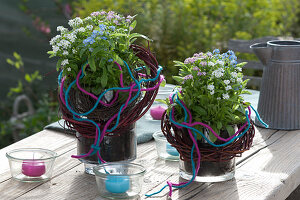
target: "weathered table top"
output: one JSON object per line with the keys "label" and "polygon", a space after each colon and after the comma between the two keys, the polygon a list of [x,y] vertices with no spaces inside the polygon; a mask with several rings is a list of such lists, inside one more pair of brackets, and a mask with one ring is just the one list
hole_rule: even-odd
{"label": "weathered table top", "polygon": [[[6,200],[13,199],[46,199],[53,200],[68,199],[72,200],[79,199],[102,199],[97,195],[95,177],[84,173],[84,166],[76,159],[71,158],[71,155],[76,154],[76,137],[53,131],[45,130],[0,150],[0,199]],[[187,187],[173,192],[172,199],[213,199],[234,200],[285,199],[300,183],[300,130],[294,131],[281,131],[257,128],[253,146],[250,150],[244,153],[242,157],[238,159],[235,178],[232,180],[220,183],[193,183]],[[13,149],[21,147],[37,147],[50,149],[55,151],[60,155],[56,160],[52,179],[44,183],[24,183],[12,180],[9,170],[9,166],[5,153]],[[178,162],[165,161],[158,158],[156,153],[154,141],[138,145],[138,157],[134,162],[139,163],[146,167],[147,171],[145,175],[144,182],[140,198],[145,199],[144,194],[158,191],[161,187],[165,185],[167,180],[174,182],[181,181],[178,174]],[[168,191],[167,188],[159,195],[148,199],[166,199]]]}
{"label": "weathered table top", "polygon": [[[65,199],[70,200],[83,199],[88,200],[101,199],[97,193],[95,177],[84,173],[84,166],[76,159],[70,157],[76,153],[76,137],[59,132],[44,130],[27,138],[0,150],[0,200],[19,199],[33,200],[38,199],[60,200]],[[172,199],[178,199],[183,200],[187,199],[228,200],[284,200],[300,183],[300,130],[294,131],[281,131],[268,129],[256,128],[256,133],[252,148],[244,153],[242,157],[237,159],[236,177],[232,180],[220,183],[198,183],[194,182],[187,187],[173,192]],[[25,147],[35,147],[51,149],[60,155],[56,160],[52,179],[44,183],[23,183],[12,180],[7,159],[5,153],[13,149]],[[178,162],[165,161],[157,157],[154,140],[150,142],[138,145],[138,158],[133,162],[141,164],[146,167],[147,171],[145,175],[143,187],[140,196],[141,199],[146,199],[145,194],[149,194],[157,191],[165,185],[167,180],[177,183],[183,181],[179,176]],[[244,96],[256,108],[259,92],[255,91],[251,91],[252,95]],[[168,192],[167,187],[160,195],[147,199],[166,199]],[[160,91],[158,98],[164,98],[169,92]]]}

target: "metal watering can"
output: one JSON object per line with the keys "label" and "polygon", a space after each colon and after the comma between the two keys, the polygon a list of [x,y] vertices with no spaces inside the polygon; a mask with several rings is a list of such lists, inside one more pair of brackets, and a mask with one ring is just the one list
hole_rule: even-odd
{"label": "metal watering can", "polygon": [[[269,41],[266,43],[259,43],[251,45],[250,47],[265,67],[264,68],[258,105],[257,109],[263,121],[267,123],[271,129],[281,129],[285,130],[300,129],[300,41],[283,41],[278,40],[274,41]],[[259,124],[257,118],[255,124]]]}

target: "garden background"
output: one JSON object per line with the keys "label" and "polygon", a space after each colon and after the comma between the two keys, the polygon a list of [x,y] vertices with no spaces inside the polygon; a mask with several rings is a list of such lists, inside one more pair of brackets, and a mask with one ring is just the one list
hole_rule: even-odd
{"label": "garden background", "polygon": [[[294,0],[72,0],[0,0],[0,85],[0,149],[14,142],[13,132],[17,132],[21,138],[28,136],[42,130],[44,126],[58,119],[58,108],[56,97],[57,75],[55,59],[49,59],[47,53],[50,49],[49,40],[57,34],[56,27],[62,25],[66,27],[69,19],[76,16],[85,17],[94,11],[103,9],[107,11],[112,10],[128,15],[137,15],[137,23],[136,31],[150,37],[153,41],[150,47],[156,55],[159,62],[164,68],[163,72],[167,79],[167,83],[172,83],[172,75],[178,74],[178,69],[174,65],[173,60],[183,60],[197,52],[208,51],[218,47],[222,52],[227,50],[227,43],[229,39],[243,39],[247,40],[267,36],[300,37],[300,0]],[[16,97],[24,93],[32,100],[35,111],[34,115],[15,121],[11,120],[13,104]],[[249,59],[256,59],[248,55],[237,55]],[[19,112],[26,111],[25,105],[20,107]],[[247,71],[248,75],[255,72]]]}

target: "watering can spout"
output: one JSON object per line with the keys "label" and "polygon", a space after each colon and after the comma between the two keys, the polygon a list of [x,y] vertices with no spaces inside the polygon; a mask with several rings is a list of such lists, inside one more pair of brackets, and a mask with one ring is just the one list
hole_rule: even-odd
{"label": "watering can spout", "polygon": [[253,51],[255,54],[259,59],[263,65],[266,65],[269,60],[270,60],[271,56],[272,49],[266,45],[268,44],[266,43],[257,43],[250,46],[250,47]]}

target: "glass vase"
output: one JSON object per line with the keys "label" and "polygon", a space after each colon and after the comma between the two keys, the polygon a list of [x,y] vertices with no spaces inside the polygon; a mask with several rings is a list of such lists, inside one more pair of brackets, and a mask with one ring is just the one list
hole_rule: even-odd
{"label": "glass vase", "polygon": [[[128,162],[132,161],[136,158],[136,154],[137,142],[135,130],[135,124],[133,124],[117,132],[110,133],[104,136],[103,140],[100,145],[100,154],[104,161],[109,162]],[[78,139],[77,142],[77,155],[85,154],[90,151],[91,147],[95,140],[94,138],[88,138],[84,136],[77,132],[76,135]],[[93,167],[99,164],[96,152],[95,154],[79,159],[84,165],[86,173],[90,174],[94,174]]]}
{"label": "glass vase", "polygon": [[[195,178],[195,181],[200,182],[220,182],[229,180],[233,178],[235,173],[235,168],[236,164],[235,162],[235,158],[232,159],[227,161],[220,162],[204,161],[200,161],[200,167],[198,172]],[[193,174],[191,161],[184,161],[180,159],[179,162],[180,172],[180,176],[185,179],[188,180],[192,179]],[[197,160],[194,160],[195,166],[196,167]]]}
{"label": "glass vase", "polygon": [[[235,174],[235,165],[236,167],[235,157],[232,158],[227,160],[213,161],[200,161],[200,167],[198,173],[196,174],[195,181],[200,182],[220,182],[229,180],[233,178]],[[179,163],[180,171],[180,176],[185,179],[189,180],[192,178],[193,174],[192,165],[191,161],[184,161],[180,159]],[[199,148],[212,149],[212,146],[203,138],[199,139],[201,140],[197,140],[198,146]],[[225,130],[221,130],[220,132],[220,136],[224,138],[228,138],[229,136],[228,132]],[[204,129],[203,132],[206,138],[210,139],[210,132],[208,129]],[[216,139],[215,144],[221,144],[225,142],[223,141],[217,140]],[[235,131],[235,133],[238,129],[237,125],[233,125],[233,127]],[[195,166],[196,168],[197,163],[197,159],[194,159]],[[187,130],[185,128],[184,130],[185,134],[187,134]],[[211,156],[213,152],[212,150],[211,154]]]}

